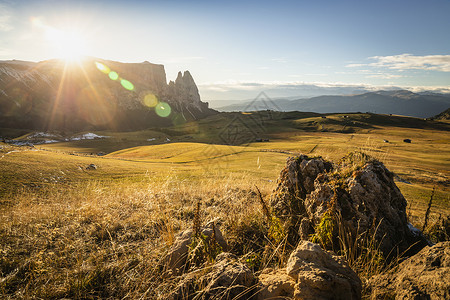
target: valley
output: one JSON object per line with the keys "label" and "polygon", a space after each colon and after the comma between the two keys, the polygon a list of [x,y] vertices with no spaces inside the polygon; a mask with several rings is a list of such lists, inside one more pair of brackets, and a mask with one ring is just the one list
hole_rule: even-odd
{"label": "valley", "polygon": [[[92,135],[103,138],[82,139],[78,138],[56,143],[51,134],[41,139],[28,135],[17,137],[15,141],[31,141],[36,143],[32,148],[14,146],[17,152],[2,157],[2,196],[22,186],[51,185],[52,177],[61,177],[61,182],[78,183],[93,180],[105,181],[124,180],[134,182],[140,181],[147,176],[159,181],[171,175],[200,185],[204,177],[219,183],[235,178],[245,177],[256,184],[265,186],[264,191],[268,195],[276,185],[276,179],[287,157],[302,154],[320,156],[333,161],[352,151],[362,151],[383,162],[396,176],[397,183],[409,202],[413,218],[418,222],[423,214],[433,187],[438,189],[433,203],[435,214],[448,213],[449,201],[450,152],[448,146],[450,142],[449,123],[398,116],[353,113],[349,114],[321,114],[296,112],[280,113],[255,112],[251,113],[223,113],[180,126],[131,132],[97,131]],[[89,172],[83,169],[91,163],[98,165],[99,169]],[[405,143],[403,139],[410,139],[412,143]],[[3,136],[8,131],[3,129]]]}

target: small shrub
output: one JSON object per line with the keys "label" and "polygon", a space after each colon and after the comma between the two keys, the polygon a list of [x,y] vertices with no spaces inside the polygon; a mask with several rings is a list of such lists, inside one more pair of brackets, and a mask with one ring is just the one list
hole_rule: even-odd
{"label": "small shrub", "polygon": [[315,228],[315,233],[312,235],[311,240],[312,242],[320,244],[324,249],[328,249],[333,248],[333,234],[335,227],[335,222],[333,216],[331,212],[327,211],[323,216],[320,222]]}

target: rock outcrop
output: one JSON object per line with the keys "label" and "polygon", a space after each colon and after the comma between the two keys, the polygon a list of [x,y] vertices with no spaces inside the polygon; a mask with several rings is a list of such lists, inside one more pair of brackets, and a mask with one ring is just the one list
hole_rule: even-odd
{"label": "rock outcrop", "polygon": [[185,118],[196,118],[197,115],[208,114],[208,104],[201,101],[198,89],[189,71],[185,71],[183,75],[179,72],[175,82],[171,81],[169,82],[167,90],[167,97],[168,101],[174,105],[183,116]]}
{"label": "rock outcrop", "polygon": [[272,209],[276,216],[286,222],[285,227],[289,230],[290,242],[295,245],[298,238],[298,230],[302,221],[304,226],[309,226],[309,220],[305,205],[306,196],[314,190],[314,182],[319,174],[324,174],[332,169],[332,164],[320,158],[309,158],[302,154],[301,156],[288,158],[285,168],[281,172],[277,182],[278,182],[277,188],[271,196],[270,203]]}
{"label": "rock outcrop", "polygon": [[[406,212],[406,201],[393,180],[393,174],[382,163],[367,156],[362,153],[352,153],[345,157],[336,165],[321,158],[310,158],[304,155],[288,159],[286,166],[282,171],[278,180],[278,185],[271,197],[270,204],[275,215],[285,222],[285,226],[289,231],[290,240],[292,244],[301,239],[308,239],[314,234],[319,234],[318,230],[329,230],[329,235],[333,238],[332,242],[338,243],[339,227],[354,238],[364,233],[375,237],[384,256],[395,255],[404,251],[413,246],[410,252],[416,252],[426,245],[425,239],[416,231],[412,231],[408,222]],[[321,227],[321,222],[326,215],[331,223],[328,229]]]}
{"label": "rock outcrop", "polygon": [[[164,66],[147,62],[139,63],[123,63],[91,58],[87,58],[78,64],[68,64],[59,60],[50,60],[37,63],[18,61],[0,61],[0,127],[23,128],[38,130],[49,130],[53,129],[75,131],[98,129],[112,129],[117,130],[142,129],[154,126],[167,126],[201,118],[216,113],[208,108],[208,104],[201,101],[196,84],[188,71],[179,74],[176,80],[167,84]],[[159,115],[157,109],[160,103],[166,103],[171,108],[164,107],[165,112]]]}
{"label": "rock outcrop", "polygon": [[360,279],[354,271],[342,260],[338,257],[326,252],[317,244],[302,240],[290,256],[286,268],[261,274],[259,277],[258,299],[282,299],[285,297],[296,299],[340,299],[344,300],[361,299],[361,293],[362,287]]}
{"label": "rock outcrop", "polygon": [[370,280],[369,285],[372,291],[371,295],[371,299],[429,299],[433,300],[444,299],[450,299],[450,242],[442,242],[430,247],[426,247],[418,253],[401,263],[398,268],[386,274],[380,275],[375,277]]}

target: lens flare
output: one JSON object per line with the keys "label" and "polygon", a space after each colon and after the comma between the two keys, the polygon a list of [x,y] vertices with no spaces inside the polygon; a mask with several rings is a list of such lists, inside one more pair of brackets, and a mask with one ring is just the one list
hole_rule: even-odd
{"label": "lens flare", "polygon": [[155,107],[158,103],[159,102],[157,98],[154,94],[146,94],[144,98],[143,99],[143,104],[148,107]]}
{"label": "lens flare", "polygon": [[116,80],[119,78],[118,72],[117,74],[115,71],[110,71],[108,75],[110,79],[115,81]]}
{"label": "lens flare", "polygon": [[95,62],[95,64],[97,68],[98,69],[105,74],[109,74],[111,72],[110,68],[103,64],[98,62]]}
{"label": "lens flare", "polygon": [[134,90],[134,85],[129,81],[125,79],[121,79],[121,85],[126,89],[132,91],[130,90]]}
{"label": "lens flare", "polygon": [[171,108],[169,104],[165,102],[161,102],[155,107],[155,111],[158,116],[163,117],[168,117],[171,113]]}
{"label": "lens flare", "polygon": [[110,79],[114,81],[120,79],[120,82],[122,86],[126,89],[130,91],[133,91],[134,89],[134,85],[129,81],[123,78],[120,78],[117,72],[113,71],[107,66],[99,62],[95,62],[95,64],[97,68],[98,69],[105,74],[107,74]]}

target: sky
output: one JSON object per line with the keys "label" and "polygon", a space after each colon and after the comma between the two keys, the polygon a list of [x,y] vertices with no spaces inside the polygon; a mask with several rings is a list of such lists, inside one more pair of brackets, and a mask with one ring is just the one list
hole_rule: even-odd
{"label": "sky", "polygon": [[217,1],[213,0],[197,1],[167,0],[163,1],[111,0],[106,1],[34,0],[0,0],[0,60],[18,59],[32,61],[40,61],[55,58],[73,58],[80,54],[124,62],[150,62],[165,65],[167,80],[175,80],[178,71],[190,70],[204,100],[247,98],[269,89],[271,96],[280,96],[288,89],[300,91],[302,86],[336,87],[366,87],[371,88],[400,87],[418,91],[423,90],[450,91],[450,0],[328,1],[283,1]]}

